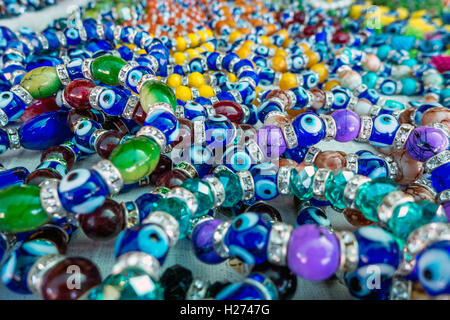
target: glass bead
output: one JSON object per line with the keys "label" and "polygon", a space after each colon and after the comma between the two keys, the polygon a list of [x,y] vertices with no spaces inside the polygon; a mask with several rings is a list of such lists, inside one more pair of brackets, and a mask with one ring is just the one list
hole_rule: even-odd
{"label": "glass bead", "polygon": [[358,155],[358,174],[365,176],[372,179],[380,178],[388,176],[389,172],[388,166],[385,160],[371,152],[367,150],[361,150],[356,152],[356,155]]}
{"label": "glass bead", "polygon": [[255,195],[256,199],[261,200],[270,200],[276,198],[279,194],[277,184],[277,180],[278,166],[270,162],[265,162],[253,166],[250,171],[253,177],[255,188]]}
{"label": "glass bead", "polygon": [[279,127],[271,125],[265,125],[257,130],[256,140],[259,146],[266,157],[271,158],[279,158],[285,151],[287,147],[285,139],[282,131]]}
{"label": "glass bead", "polygon": [[152,70],[149,67],[140,65],[132,68],[127,72],[125,82],[126,86],[132,91],[137,94],[138,94],[137,87],[137,85],[142,76],[149,74],[153,74]]}
{"label": "glass bead", "polygon": [[422,126],[414,129],[410,134],[407,140],[405,145],[405,149],[408,153],[410,157],[418,161],[425,162],[433,156],[445,150],[449,147],[449,143],[448,138],[443,131],[430,127],[426,127]]}
{"label": "glass bead", "polygon": [[374,222],[365,218],[361,211],[354,209],[349,208],[345,208],[342,212],[343,215],[347,221],[349,223],[354,226],[359,227],[367,226],[372,224],[373,226]]}
{"label": "glass bead", "polygon": [[285,266],[281,266],[270,264],[269,262],[265,262],[255,266],[252,270],[253,273],[258,273],[263,275],[271,280],[275,286],[277,290],[278,294],[280,300],[287,300],[292,299],[296,291],[297,287],[297,278],[295,274],[291,272],[289,268]]}
{"label": "glass bead", "polygon": [[0,189],[13,185],[17,185],[25,183],[25,181],[27,177],[30,173],[25,167],[18,167],[12,168],[8,170],[2,170],[0,165]]}
{"label": "glass bead", "polygon": [[191,239],[193,249],[195,254],[198,259],[204,263],[211,264],[217,264],[223,262],[225,259],[218,255],[214,247],[214,233],[216,229],[223,221],[217,219],[213,219],[202,222],[195,227],[192,234]]}
{"label": "glass bead", "polygon": [[181,266],[177,264],[166,269],[162,275],[160,281],[161,286],[164,290],[164,300],[185,300],[187,292],[193,280],[192,272],[188,269]]}
{"label": "glass bead", "polygon": [[248,264],[258,264],[265,261],[267,258],[267,248],[271,224],[265,222],[261,216],[256,213],[245,212],[234,219],[224,238],[225,245],[229,248],[230,257],[236,257]]}
{"label": "glass bead", "polygon": [[251,283],[247,283],[235,283],[229,285],[223,289],[216,295],[215,299],[218,300],[266,300],[266,297],[259,287]]}
{"label": "glass bead", "polygon": [[153,108],[149,109],[145,120],[144,125],[152,126],[156,128],[161,131],[164,135],[166,139],[166,143],[169,144],[175,141],[178,137],[180,131],[179,126],[179,122],[178,124],[177,118],[173,112],[166,110],[162,108]]}
{"label": "glass bead", "polygon": [[121,116],[127,104],[130,94],[124,88],[120,87],[104,87],[99,93],[97,99],[97,104],[100,109],[108,115],[113,116]]}
{"label": "glass bead", "polygon": [[187,205],[183,200],[173,197],[169,198],[163,198],[159,200],[155,203],[153,203],[153,211],[162,211],[167,213],[174,217],[178,221],[180,234],[179,238],[182,239],[187,236],[190,229],[190,220],[191,214]]}
{"label": "glass bead", "polygon": [[236,135],[236,130],[231,121],[222,115],[215,115],[208,117],[205,121],[205,127],[206,139],[205,143],[211,148],[220,148],[225,146],[231,143],[234,139]]}
{"label": "glass bead", "polygon": [[201,104],[197,102],[191,101],[187,101],[184,105],[184,117],[189,120],[193,121],[194,120],[205,120],[207,116],[207,112],[204,106]]}
{"label": "glass bead", "polygon": [[334,96],[334,100],[331,106],[332,109],[342,109],[346,108],[350,101],[351,96],[348,90],[344,88],[340,87],[336,87],[331,90]]}
{"label": "glass bead", "polygon": [[153,212],[153,204],[160,200],[163,196],[157,193],[144,193],[144,194],[137,198],[135,202],[139,212],[139,221],[142,221],[141,222]]}
{"label": "glass bead", "polygon": [[70,82],[65,88],[64,91],[64,98],[67,103],[71,107],[80,110],[88,109],[91,108],[89,98],[91,91],[95,86],[93,82],[84,79],[81,79]]}
{"label": "glass bead", "polygon": [[56,93],[62,85],[60,80],[54,67],[39,67],[28,72],[23,78],[20,85],[28,91],[34,99],[40,99],[50,97]]}
{"label": "glass bead", "polygon": [[237,172],[249,170],[254,162],[248,151],[245,148],[235,145],[226,148],[226,150],[223,156],[222,162],[229,168],[233,171]]}
{"label": "glass bead", "polygon": [[118,76],[120,70],[127,62],[121,58],[115,56],[109,55],[105,55],[96,58],[92,61],[91,66],[91,72],[92,76],[95,80],[99,81],[104,84],[109,85],[115,86],[119,85],[119,81]]}
{"label": "glass bead", "polygon": [[174,169],[174,170],[167,171],[159,176],[156,181],[155,186],[160,187],[173,188],[181,185],[185,180],[189,178],[189,176],[184,172],[183,171]]}
{"label": "glass bead", "polygon": [[25,181],[25,183],[37,186],[39,186],[44,180],[49,179],[54,179],[58,180],[62,179],[62,175],[58,172],[56,170],[48,169],[40,169],[34,171],[28,175]]}
{"label": "glass bead", "polygon": [[214,176],[221,182],[224,187],[225,193],[225,200],[221,207],[232,207],[238,203],[243,197],[243,193],[238,176],[230,170],[224,168],[220,169],[216,168],[214,171]]}
{"label": "glass bead", "polygon": [[267,222],[272,224],[273,223],[277,221],[282,223],[282,218],[278,210],[274,207],[262,201],[259,201],[249,206],[245,211],[248,212],[252,212],[257,213],[262,216],[263,219]]}
{"label": "glass bead", "polygon": [[292,123],[296,134],[297,135],[298,145],[304,147],[309,147],[318,143],[324,138],[326,134],[325,129],[325,125],[322,119],[317,115],[312,112],[305,112],[294,119]]}
{"label": "glass bead", "polygon": [[298,215],[296,219],[296,226],[298,226],[308,224],[312,224],[329,228],[331,227],[331,223],[329,219],[327,217],[323,209],[317,207],[311,206],[301,208],[298,212]]}
{"label": "glass bead", "polygon": [[94,147],[100,157],[104,159],[108,159],[113,150],[119,145],[123,136],[123,134],[117,131],[109,130],[109,131],[102,133],[99,137],[99,138],[94,141]]}
{"label": "glass bead", "polygon": [[283,157],[285,157],[289,159],[291,159],[299,163],[303,162],[304,159],[308,151],[308,148],[298,146],[292,149],[286,149],[285,154],[284,152]]}
{"label": "glass bead", "polygon": [[[217,114],[223,115],[224,116],[234,123],[241,123],[244,118],[244,113],[242,107],[238,104],[232,101],[220,101],[213,104],[213,107]],[[186,111],[186,107],[185,105],[185,109]]]}
{"label": "glass bead", "polygon": [[56,102],[54,97],[50,97],[48,98],[40,99],[36,100],[33,104],[27,107],[26,107],[25,111],[21,117],[20,118],[21,122],[25,122],[41,114],[43,114],[52,111],[56,111],[60,110],[60,108]]}
{"label": "glass bead", "polygon": [[383,178],[377,178],[371,181],[362,184],[358,189],[355,200],[355,203],[358,208],[364,215],[368,219],[376,222],[378,221],[377,210],[378,207],[383,200],[386,195],[392,192],[397,190],[397,184],[389,178]]}
{"label": "glass bead", "polygon": [[312,166],[307,166],[302,170],[298,171],[297,169],[292,169],[290,177],[290,189],[291,193],[295,195],[299,200],[307,200],[312,198],[313,193],[312,188],[312,184],[316,170],[318,170]]}
{"label": "glass bead", "polygon": [[383,114],[378,116],[373,119],[373,128],[371,134],[369,138],[369,142],[376,147],[384,147],[392,145],[393,141],[394,141],[395,135],[399,128],[400,124],[396,118],[391,115]]}
{"label": "glass bead", "polygon": [[432,187],[433,187],[436,192],[441,192],[450,188],[450,174],[449,176],[450,168],[450,162],[448,162],[433,170],[429,179],[431,182]]}
{"label": "glass bead", "polygon": [[332,151],[322,151],[324,152],[319,152],[319,153],[315,158],[314,162],[314,166],[318,168],[325,168],[333,171],[337,171],[338,170],[346,167],[346,161],[345,154],[342,153],[344,152]]}
{"label": "glass bead", "polygon": [[140,102],[143,109],[146,113],[150,110],[151,106],[157,103],[166,103],[171,106],[175,112],[177,104],[175,94],[171,88],[165,84],[159,81],[148,81],[142,86],[140,94]]}
{"label": "glass bead", "polygon": [[63,160],[65,162],[67,166],[67,170],[71,170],[72,167],[76,159],[76,156],[73,151],[71,151],[68,147],[63,145],[59,145],[59,146],[52,147],[46,150],[42,153],[40,161],[43,162],[51,158],[55,158]]}
{"label": "glass bead", "polygon": [[129,184],[134,183],[147,176],[155,170],[159,160],[160,152],[158,144],[152,139],[142,136],[137,136],[117,146],[112,152],[109,159],[116,167],[120,172],[125,184]]}
{"label": "glass bead", "polygon": [[94,135],[95,131],[102,129],[102,126],[94,120],[85,119],[87,120],[81,120],[76,123],[74,130],[74,134],[73,141],[79,149],[85,153],[91,154],[95,152],[94,146],[92,142]]}
{"label": "glass bead", "polygon": [[214,194],[212,189],[209,183],[197,178],[189,178],[182,183],[180,187],[181,187],[189,191],[196,197],[198,205],[196,212],[194,214],[195,217],[201,216],[206,214],[209,210],[213,208],[214,204]]}
{"label": "glass bead", "polygon": [[324,280],[332,276],[337,270],[339,266],[340,254],[339,242],[336,236],[326,228],[310,224],[306,224],[298,227],[292,231],[288,244],[287,263],[291,271],[301,278],[311,281],[319,281]]}

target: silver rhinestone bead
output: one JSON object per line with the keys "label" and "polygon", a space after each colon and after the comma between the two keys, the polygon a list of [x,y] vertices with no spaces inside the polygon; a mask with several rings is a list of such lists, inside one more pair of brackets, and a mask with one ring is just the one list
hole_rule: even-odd
{"label": "silver rhinestone bead", "polygon": [[126,219],[126,228],[128,229],[139,224],[140,222],[139,214],[139,210],[135,202],[133,201],[129,201],[121,204],[124,210]]}
{"label": "silver rhinestone bead", "polygon": [[240,92],[235,89],[233,89],[228,92],[229,93],[233,96],[234,100],[235,101],[239,104],[241,104],[243,102]]}
{"label": "silver rhinestone bead", "polygon": [[9,121],[9,119],[5,112],[0,107],[0,127],[3,127],[7,125]]}
{"label": "silver rhinestone bead", "polygon": [[175,187],[168,192],[166,196],[167,198],[171,198],[172,197],[180,199],[185,202],[189,209],[191,213],[191,216],[193,216],[197,210],[198,206],[198,203],[196,197],[189,190],[179,187]]}
{"label": "silver rhinestone bead", "polygon": [[136,86],[137,91],[140,93],[144,84],[151,81],[158,81],[157,77],[155,75],[149,74],[144,74],[139,80]]}
{"label": "silver rhinestone bead", "polygon": [[233,58],[231,62],[229,64],[229,68],[227,68],[231,71],[229,72],[234,72],[234,68],[235,64],[241,61],[240,58],[236,57],[234,58]]}
{"label": "silver rhinestone bead", "polygon": [[319,168],[316,172],[313,179],[312,186],[313,195],[316,199],[321,200],[325,200],[325,184],[328,178],[332,172],[331,170],[324,168]]}
{"label": "silver rhinestone bead", "polygon": [[330,91],[325,91],[325,102],[324,109],[326,110],[330,109],[332,105],[334,102],[334,94]]}
{"label": "silver rhinestone bead", "polygon": [[348,231],[340,231],[335,233],[338,238],[340,246],[340,255],[341,253],[339,270],[343,272],[351,272],[355,271],[358,265],[359,259],[359,251],[358,242],[356,238],[353,233]]}
{"label": "silver rhinestone bead", "polygon": [[120,25],[116,25],[114,29],[113,35],[116,42],[120,42],[121,40],[121,36],[120,38],[121,34],[122,28]]}
{"label": "silver rhinestone bead", "polygon": [[9,90],[16,95],[28,106],[32,104],[34,100],[34,99],[30,93],[24,88],[20,85],[15,85]]}
{"label": "silver rhinestone bead", "polygon": [[201,300],[205,299],[209,286],[209,281],[207,280],[197,278],[192,281],[192,282],[186,294],[186,300]]}
{"label": "silver rhinestone bead", "polygon": [[20,149],[21,147],[20,140],[18,132],[19,131],[15,128],[8,128],[7,131],[9,141],[10,145],[10,149],[13,150]]}
{"label": "silver rhinestone bead", "polygon": [[368,142],[372,131],[373,126],[373,122],[371,117],[367,116],[361,116],[361,127],[360,132],[357,138],[356,137],[356,141],[363,142]]}
{"label": "silver rhinestone bead", "polygon": [[200,97],[200,94],[198,89],[194,87],[190,88],[191,90],[192,96],[192,100],[196,101],[195,100],[199,97]]}
{"label": "silver rhinestone bead", "polygon": [[122,188],[124,183],[121,175],[119,170],[115,167],[111,161],[105,159],[100,161],[91,168],[99,173],[107,185],[110,193],[113,194],[117,194]]}
{"label": "silver rhinestone bead", "polygon": [[356,104],[358,103],[358,99],[356,97],[352,96],[351,95],[350,100],[347,106],[348,109],[354,111],[355,109]]}
{"label": "silver rhinestone bead", "polygon": [[59,181],[55,179],[46,179],[40,186],[40,201],[42,207],[49,217],[54,218],[52,217],[60,218],[66,216],[66,211],[61,204],[58,192]]}
{"label": "silver rhinestone bead", "polygon": [[329,115],[320,115],[325,124],[326,132],[326,136],[324,139],[324,141],[329,141],[334,139],[336,135],[337,130],[335,121],[333,117]]}
{"label": "silver rhinestone bead", "polygon": [[424,165],[425,165],[425,173],[430,173],[434,170],[442,165],[447,163],[450,162],[450,150],[445,150],[435,155],[426,161]]}
{"label": "silver rhinestone bead", "polygon": [[265,157],[261,149],[257,143],[257,142],[252,139],[250,139],[245,142],[245,147],[249,154],[253,160],[255,164],[257,164],[263,162]]}
{"label": "silver rhinestone bead", "polygon": [[347,169],[353,172],[358,172],[358,162],[359,156],[353,153],[350,153],[346,155],[346,169]]}
{"label": "silver rhinestone bead", "polygon": [[248,171],[242,171],[235,173],[238,175],[240,182],[241,187],[243,192],[243,196],[242,200],[249,200],[254,197],[255,191],[255,187],[253,178],[250,172]]}
{"label": "silver rhinestone bead", "polygon": [[[274,77],[273,84],[275,86],[279,86],[280,81],[282,76],[282,73],[278,72],[276,72]],[[297,85],[299,86],[299,84],[297,81]]]}
{"label": "silver rhinestone bead", "polygon": [[206,140],[206,133],[205,124],[204,120],[194,120],[193,122],[192,120],[193,125],[194,143],[194,144],[198,145],[202,145]]}
{"label": "silver rhinestone bead", "polygon": [[91,66],[93,59],[89,58],[87,59],[85,59],[82,63],[82,73],[85,78],[89,80],[94,81],[94,79],[91,73]]}
{"label": "silver rhinestone bead", "polygon": [[298,145],[298,138],[292,125],[290,121],[289,123],[283,123],[281,126],[281,127],[286,143],[288,149],[292,149],[297,147]]}
{"label": "silver rhinestone bead", "polygon": [[289,189],[290,184],[290,180],[291,170],[294,168],[290,166],[283,166],[279,168],[277,175],[277,184],[278,190],[281,194],[286,195],[290,194],[290,187]]}
{"label": "silver rhinestone bead", "polygon": [[214,246],[214,248],[216,252],[220,257],[224,258],[228,258],[229,256],[229,248],[225,245],[224,240],[224,238],[228,230],[232,223],[231,221],[226,221],[217,226],[213,234]]}
{"label": "silver rhinestone bead", "polygon": [[355,203],[354,203],[357,193],[359,187],[363,184],[367,182],[371,181],[371,179],[367,177],[360,175],[357,174],[349,180],[344,190],[344,195],[345,201],[348,207],[354,209],[356,209]]}
{"label": "silver rhinestone bead", "polygon": [[222,62],[225,56],[226,55],[221,54],[217,57],[216,62],[216,69],[218,70],[222,70],[223,66],[222,67]]}
{"label": "silver rhinestone bead", "polygon": [[443,204],[450,201],[450,188],[439,193],[436,197],[436,202],[439,204]]}
{"label": "silver rhinestone bead", "polygon": [[60,64],[55,67],[58,76],[60,80],[63,85],[67,86],[70,82],[71,81],[67,70],[65,65],[64,64]]}
{"label": "silver rhinestone bead", "polygon": [[121,255],[117,260],[113,267],[111,274],[115,275],[119,274],[128,269],[137,269],[142,271],[148,275],[157,282],[159,279],[161,267],[158,260],[152,256],[146,253],[138,251],[132,251]]}
{"label": "silver rhinestone bead", "polygon": [[321,151],[320,149],[312,146],[312,147],[309,148],[308,151],[305,156],[304,161],[305,166],[312,165],[313,165],[316,158]]}
{"label": "silver rhinestone bead", "polygon": [[191,178],[196,178],[198,177],[198,173],[195,167],[189,163],[184,161],[181,161],[181,162],[173,164],[173,169],[175,170],[179,170],[185,173],[186,174]]}
{"label": "silver rhinestone bead", "polygon": [[389,173],[389,177],[394,180],[398,177],[399,169],[397,163],[389,156],[384,155],[382,154],[378,154],[379,157],[385,160],[386,164],[387,164]]}
{"label": "silver rhinestone bead", "polygon": [[150,126],[144,126],[140,128],[136,134],[136,136],[144,136],[148,137],[152,139],[157,143],[160,148],[160,150],[163,150],[166,145],[166,139],[163,133],[158,129],[154,127]]}
{"label": "silver rhinestone bead", "polygon": [[219,179],[214,176],[210,176],[205,178],[204,177],[204,181],[208,183],[211,187],[213,191],[214,195],[214,207],[218,207],[222,205],[224,203],[225,199],[225,190],[223,185]]}
{"label": "silver rhinestone bead", "polygon": [[122,117],[126,119],[132,119],[134,112],[139,102],[139,97],[133,94],[131,94],[127,101],[127,102],[122,114]]}
{"label": "silver rhinestone bead", "polygon": [[238,80],[242,83],[243,82],[247,82],[251,84],[253,88],[257,87],[257,85],[254,79],[250,77],[246,76],[247,77],[243,77]]}
{"label": "silver rhinestone bead", "polygon": [[356,97],[360,97],[358,96],[369,88],[364,84],[360,84],[362,85],[357,86],[353,91],[352,94]]}
{"label": "silver rhinestone bead", "polygon": [[155,211],[152,213],[142,221],[142,224],[147,224],[151,223],[159,225],[166,233],[168,235],[169,239],[170,246],[173,247],[178,241],[180,234],[179,224],[177,220],[171,215],[165,212],[161,211]]}
{"label": "silver rhinestone bead", "polygon": [[41,291],[42,281],[45,274],[48,271],[53,267],[65,259],[65,256],[57,254],[48,254],[50,255],[45,255],[41,257],[35,262],[33,264],[29,271],[26,279],[28,288],[37,296],[41,296]]}
{"label": "silver rhinestone bead", "polygon": [[380,112],[382,108],[381,106],[377,105],[372,105],[369,110],[369,112],[368,112],[370,117],[374,117],[378,116],[378,115]]}
{"label": "silver rhinestone bead", "polygon": [[289,109],[295,106],[297,102],[297,98],[294,92],[290,90],[286,90],[285,92],[286,92],[290,99],[290,105],[285,107],[287,108],[285,109]]}
{"label": "silver rhinestone bead", "polygon": [[269,236],[267,251],[267,257],[269,262],[278,265],[285,266],[287,263],[287,250],[290,237],[293,227],[287,224],[279,222],[274,222],[270,231]]}
{"label": "silver rhinestone bead", "polygon": [[36,36],[41,44],[44,51],[48,50],[49,48],[49,44],[47,39],[43,34],[39,33]]}
{"label": "silver rhinestone bead", "polygon": [[405,279],[405,278],[394,275],[393,279],[392,280],[392,286],[390,291],[390,295],[389,299],[392,300],[410,300],[411,296],[412,288],[412,281]]}
{"label": "silver rhinestone bead", "polygon": [[412,196],[405,193],[401,191],[393,191],[385,196],[381,203],[379,205],[377,209],[378,219],[379,217],[380,222],[387,224],[387,223],[392,217],[394,209],[398,206],[404,204],[408,202],[414,202],[414,198]]}
{"label": "silver rhinestone bead", "polygon": [[[207,117],[210,117],[216,115],[216,112],[213,106],[208,104],[204,105],[204,107],[207,113]],[[242,104],[241,107],[243,106]]]}
{"label": "silver rhinestone bead", "polygon": [[104,28],[102,24],[98,23],[96,26],[96,31],[97,35],[100,40],[104,40],[105,38],[105,33]]}
{"label": "silver rhinestone bead", "polygon": [[119,82],[122,86],[127,87],[126,83],[127,77],[128,72],[135,67],[139,65],[136,61],[130,61],[121,68],[119,72],[118,77]]}
{"label": "silver rhinestone bead", "polygon": [[92,108],[94,109],[101,110],[101,109],[98,105],[98,100],[99,96],[103,90],[107,90],[106,87],[101,86],[97,86],[92,89],[91,90],[89,96],[89,102]]}
{"label": "silver rhinestone bead", "polygon": [[59,31],[56,31],[55,34],[58,39],[59,43],[59,47],[62,48],[68,47],[67,46],[67,40],[63,32]]}
{"label": "silver rhinestone bead", "polygon": [[393,146],[394,150],[399,150],[403,149],[407,139],[414,128],[412,125],[404,123],[405,124],[401,124],[395,135],[393,143]]}

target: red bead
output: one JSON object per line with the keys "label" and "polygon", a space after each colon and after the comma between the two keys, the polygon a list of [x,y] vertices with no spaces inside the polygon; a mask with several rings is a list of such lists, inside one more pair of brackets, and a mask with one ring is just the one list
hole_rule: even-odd
{"label": "red bead", "polygon": [[159,161],[155,169],[151,175],[150,173],[149,179],[152,184],[155,185],[158,179],[163,173],[167,172],[172,169],[172,160],[168,157],[164,155],[160,155]]}
{"label": "red bead", "polygon": [[70,171],[75,161],[75,155],[71,150],[64,146],[59,145],[61,146],[55,146],[48,149],[44,151],[41,157],[40,161],[43,162],[50,158],[54,157],[62,159],[66,162],[67,166],[67,170]]}
{"label": "red bead", "polygon": [[184,118],[180,118],[178,119],[179,125],[179,135],[177,139],[173,142],[170,144],[172,148],[181,149],[185,149],[190,147],[194,142],[193,130],[193,126],[192,122]]}
{"label": "red bead", "polygon": [[98,240],[102,241],[111,239],[115,237],[125,228],[126,220],[125,211],[121,205],[112,199],[106,199],[103,205],[95,210],[95,211],[89,214],[80,215],[78,219],[80,226],[87,237],[88,237],[94,240]]}
{"label": "red bead", "polygon": [[240,124],[239,127],[242,131],[243,137],[242,143],[249,141],[250,139],[255,140],[256,140],[256,137],[257,131],[253,126],[246,124]]}
{"label": "red bead", "polygon": [[140,102],[139,102],[135,109],[135,111],[133,115],[133,120],[140,125],[143,126],[144,123],[147,116],[147,114],[141,106]]}
{"label": "red bead", "polygon": [[96,140],[95,145],[95,149],[99,155],[101,157],[104,159],[108,159],[111,153],[117,145],[119,145],[121,140],[124,134],[117,131],[110,130],[101,134],[99,138]]}
{"label": "red bead", "polygon": [[305,12],[303,11],[299,11],[295,13],[293,18],[294,20],[295,21],[301,24],[304,24],[306,16]]}
{"label": "red bead", "polygon": [[52,111],[56,111],[60,109],[56,102],[54,97],[50,97],[48,98],[40,99],[36,100],[33,104],[26,108],[24,113],[21,117],[20,120],[24,122],[34,117],[43,113],[49,112]]}
{"label": "red bead", "polygon": [[58,263],[45,273],[42,279],[41,293],[44,300],[75,300],[81,297],[92,288],[99,285],[102,281],[100,273],[95,264],[86,258],[78,257],[65,258],[65,259]]}
{"label": "red bead", "polygon": [[34,171],[28,175],[25,181],[26,184],[29,184],[39,186],[44,180],[51,179],[55,179],[59,180],[63,178],[62,177],[57,171],[49,169],[40,169]]}
{"label": "red bead", "polygon": [[80,80],[76,80],[69,83],[64,90],[64,98],[67,103],[73,108],[81,110],[92,108],[89,101],[90,91],[95,87],[94,83],[88,80],[81,79]]}
{"label": "red bead", "polygon": [[156,182],[156,186],[159,187],[163,187],[172,188],[178,186],[180,186],[185,180],[189,178],[187,174],[182,171],[178,170],[172,170],[164,173],[157,178]]}
{"label": "red bead", "polygon": [[122,120],[118,118],[114,118],[110,117],[102,124],[102,127],[106,130],[111,130],[118,131],[123,134],[121,135],[129,134],[130,132],[128,128]]}
{"label": "red bead", "polygon": [[316,34],[317,30],[317,29],[316,25],[310,25],[306,26],[303,30],[303,34],[305,37],[309,37]]}
{"label": "red bead", "polygon": [[338,31],[334,33],[332,37],[332,42],[335,44],[345,44],[349,42],[350,38],[350,36],[346,33],[342,31]]}
{"label": "red bead", "polygon": [[220,101],[213,104],[213,108],[214,108],[217,114],[223,115],[228,118],[231,122],[240,123],[244,118],[244,113],[241,106],[236,103],[232,101],[228,101],[224,100],[225,101]]}

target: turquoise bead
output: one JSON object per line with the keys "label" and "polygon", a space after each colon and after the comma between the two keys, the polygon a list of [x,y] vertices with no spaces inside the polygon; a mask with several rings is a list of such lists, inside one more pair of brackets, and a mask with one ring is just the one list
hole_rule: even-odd
{"label": "turquoise bead", "polygon": [[377,50],[376,54],[380,60],[386,60],[388,55],[392,48],[391,47],[391,46],[385,44],[378,47]]}
{"label": "turquoise bead", "polygon": [[290,187],[291,193],[295,195],[299,200],[307,200],[311,198],[313,194],[312,187],[312,183],[314,178],[315,172],[318,170],[312,166],[308,166],[300,171],[298,171],[293,167],[290,173]]}
{"label": "turquoise bead", "polygon": [[386,99],[384,103],[384,106],[390,109],[403,110],[405,109],[405,104],[402,103],[398,101],[390,99]]}
{"label": "turquoise bead", "polygon": [[401,81],[402,85],[401,94],[404,95],[413,95],[416,93],[417,89],[417,83],[414,79],[407,77],[409,78],[403,78]]}
{"label": "turquoise bead", "polygon": [[209,210],[213,208],[214,204],[214,194],[212,189],[210,185],[206,182],[200,179],[195,179],[189,178],[182,183],[180,187],[181,187],[193,193],[197,200],[198,206],[196,211],[194,214],[195,217],[201,216],[207,214]]}
{"label": "turquoise bead", "polygon": [[217,167],[214,172],[214,176],[219,179],[219,181],[223,184],[225,192],[225,200],[222,206],[225,207],[232,207],[236,204],[241,200],[242,200],[243,194],[242,188],[238,176],[233,172],[225,167]]}
{"label": "turquoise bead", "polygon": [[347,170],[342,170],[326,181],[325,196],[326,198],[336,210],[343,210],[347,207],[344,196],[344,191],[347,184],[349,180],[355,176],[354,172]]}
{"label": "turquoise bead", "polygon": [[377,80],[378,80],[378,76],[376,73],[372,72],[368,72],[362,76],[362,82],[370,89],[375,89]]}
{"label": "turquoise bead", "polygon": [[179,239],[185,238],[190,229],[190,211],[187,205],[183,200],[173,197],[169,198],[162,198],[157,202],[152,204],[153,208],[152,212],[161,211],[168,213],[176,219],[179,225],[179,230],[180,234]]}
{"label": "turquoise bead", "polygon": [[361,185],[358,189],[357,194],[355,199],[355,203],[358,208],[368,220],[378,222],[377,210],[379,205],[383,200],[385,196],[391,192],[395,191],[397,189],[397,185],[391,178],[381,177],[365,183]]}

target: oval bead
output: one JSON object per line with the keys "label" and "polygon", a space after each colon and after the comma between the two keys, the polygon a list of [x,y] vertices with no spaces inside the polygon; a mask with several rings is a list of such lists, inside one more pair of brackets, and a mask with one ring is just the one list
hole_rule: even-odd
{"label": "oval bead", "polygon": [[40,67],[30,71],[25,75],[20,84],[25,89],[31,94],[34,99],[40,99],[50,97],[54,95],[58,91],[61,86],[61,82],[54,67]]}
{"label": "oval bead", "polygon": [[120,70],[126,63],[126,61],[118,57],[110,55],[105,55],[97,58],[92,61],[91,66],[91,74],[93,78],[99,81],[104,84],[116,86],[119,85],[118,73],[119,75]]}
{"label": "oval bead", "polygon": [[163,83],[159,81],[150,81],[145,83],[142,87],[140,91],[140,98],[141,106],[146,113],[148,112],[150,107],[154,104],[159,103],[166,103],[171,106],[175,112],[177,105],[177,100],[175,95],[173,91],[170,87]]}

